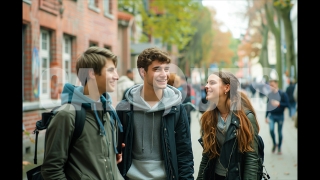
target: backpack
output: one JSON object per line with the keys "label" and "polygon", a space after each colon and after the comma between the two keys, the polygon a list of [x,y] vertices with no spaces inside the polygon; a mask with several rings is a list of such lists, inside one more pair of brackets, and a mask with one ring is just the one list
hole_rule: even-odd
{"label": "backpack", "polygon": [[[263,179],[262,178],[266,180],[266,179],[270,179],[270,177],[264,165],[263,166],[264,160],[264,142],[262,138],[259,134],[255,135],[257,136],[258,142],[258,148],[259,164],[258,172],[259,176],[259,179]],[[250,109],[249,111],[248,109],[246,112],[247,117],[249,113],[251,113]],[[265,169],[265,173],[264,171]]]}
{"label": "backpack", "polygon": [[[34,164],[37,164],[37,149],[38,137],[39,131],[46,129],[49,125],[51,120],[55,115],[58,111],[57,111],[62,105],[53,108],[51,111],[42,113],[42,119],[38,120],[36,123],[36,127],[34,131],[33,132],[36,136],[35,141],[34,162]],[[75,128],[69,149],[75,141],[81,134],[84,126],[86,113],[85,109],[81,106],[77,104],[72,103],[73,106],[75,106],[75,113],[76,111],[75,118]],[[38,166],[28,171],[27,172],[27,179],[30,180],[43,180],[41,173],[41,165]]]}

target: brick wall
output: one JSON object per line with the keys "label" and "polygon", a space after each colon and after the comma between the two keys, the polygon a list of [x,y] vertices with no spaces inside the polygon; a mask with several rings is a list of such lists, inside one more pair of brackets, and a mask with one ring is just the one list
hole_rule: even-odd
{"label": "brick wall", "polygon": [[[72,73],[76,73],[75,67],[76,65],[76,60],[80,53],[87,49],[89,46],[89,41],[94,41],[98,42],[98,46],[103,47],[107,44],[117,56],[117,46],[117,0],[111,2],[113,18],[107,17],[104,14],[102,1],[98,1],[100,10],[98,13],[88,7],[88,1],[62,1],[62,4],[44,4],[43,0],[33,1],[30,4],[23,2],[23,24],[26,25],[25,31],[24,58],[23,63],[24,67],[23,82],[24,87],[23,91],[24,99],[24,105],[28,102],[39,102],[39,99],[34,98],[32,90],[32,51],[35,46],[39,49],[40,28],[48,29],[51,33],[50,46],[50,60],[51,64],[55,64],[62,65],[62,51],[63,33],[72,36],[71,71]],[[42,110],[38,109],[35,109],[23,112],[23,122],[27,132],[28,130],[31,134],[34,129],[36,121],[40,119]],[[59,10],[62,6],[64,10],[61,15]],[[51,7],[54,10],[50,10],[50,5],[55,5]]]}

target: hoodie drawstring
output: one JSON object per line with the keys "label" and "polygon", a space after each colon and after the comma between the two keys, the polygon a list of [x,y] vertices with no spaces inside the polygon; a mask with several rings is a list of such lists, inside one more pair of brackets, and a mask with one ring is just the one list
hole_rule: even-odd
{"label": "hoodie drawstring", "polygon": [[144,131],[145,117],[145,111],[144,113],[143,123],[142,132],[142,152],[144,152]]}
{"label": "hoodie drawstring", "polygon": [[152,145],[151,152],[152,154],[153,146],[153,141],[154,127],[154,111],[153,113],[153,121],[152,134]]}
{"label": "hoodie drawstring", "polygon": [[93,103],[93,111],[96,117],[97,123],[98,121],[100,131],[99,131],[101,136],[106,136],[105,130],[103,125],[97,113],[97,110],[96,105],[97,104]]}

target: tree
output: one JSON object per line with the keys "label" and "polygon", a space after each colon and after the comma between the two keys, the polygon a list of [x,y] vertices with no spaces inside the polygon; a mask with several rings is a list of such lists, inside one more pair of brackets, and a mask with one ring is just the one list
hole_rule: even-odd
{"label": "tree", "polygon": [[266,70],[271,67],[268,60],[268,38],[269,29],[267,25],[265,12],[264,11],[264,3],[265,2],[261,1],[248,0],[248,10],[246,14],[249,20],[249,26],[247,26],[251,29],[255,29],[256,30],[254,34],[251,39],[251,43],[256,45],[256,53],[253,53],[258,56],[259,60],[258,62],[260,63],[263,68],[263,74],[267,74],[270,73]]}
{"label": "tree", "polygon": [[204,62],[206,62],[209,57],[211,48],[212,48],[213,37],[212,24],[212,19],[211,14],[208,8],[207,7],[203,7],[193,15],[192,24],[193,27],[197,27],[196,31],[192,37],[192,38],[185,47],[180,51],[179,66],[179,67],[183,67],[187,68],[185,70],[188,75],[188,72],[189,64],[193,64],[195,68],[196,67],[199,67],[197,68],[203,67]]}
{"label": "tree", "polygon": [[284,25],[286,46],[286,54],[287,70],[289,74],[289,77],[291,77],[291,73],[290,68],[292,66],[294,66],[294,77],[297,81],[296,63],[295,58],[294,42],[293,33],[292,22],[290,18],[290,15],[293,4],[290,0],[273,0],[273,4],[275,8],[279,11],[280,16]]}
{"label": "tree", "polygon": [[273,7],[272,3],[269,2],[271,1],[265,0],[264,9],[266,13],[266,17],[268,26],[275,38],[276,54],[276,70],[279,76],[278,83],[280,88],[282,88],[283,84],[283,81],[282,77],[283,73],[282,68],[281,47],[281,28],[280,13],[279,9]]}
{"label": "tree", "polygon": [[140,14],[142,18],[142,25],[143,31],[148,37],[152,37],[159,38],[163,44],[171,44],[176,45],[180,50],[184,48],[192,38],[192,37],[196,31],[196,27],[192,26],[192,20],[194,16],[197,12],[201,6],[201,3],[192,0],[188,0],[170,1],[171,2],[160,0],[152,0],[148,1],[142,0],[119,0],[118,2],[119,10],[121,10],[135,15]]}

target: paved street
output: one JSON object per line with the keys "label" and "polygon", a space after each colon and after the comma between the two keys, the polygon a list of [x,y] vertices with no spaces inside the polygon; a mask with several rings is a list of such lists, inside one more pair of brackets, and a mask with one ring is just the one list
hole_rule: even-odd
{"label": "paved street", "polygon": [[[251,99],[254,107],[256,111],[258,120],[260,125],[260,136],[263,138],[265,146],[264,152],[265,154],[265,158],[264,164],[270,177],[270,180],[298,180],[297,173],[297,130],[294,126],[293,120],[288,116],[288,113],[286,109],[285,115],[285,119],[283,129],[282,156],[271,152],[272,144],[271,135],[270,137],[268,124],[265,123],[265,109],[266,107],[264,103],[259,104],[260,99],[256,98],[257,99]],[[197,112],[192,112],[191,132],[192,134],[192,143],[194,155],[194,169],[195,171],[194,176],[196,180],[198,174],[199,166],[201,159],[202,148],[197,140],[200,136],[200,130],[199,121],[201,114]],[[274,128],[277,129],[277,124]],[[276,136],[277,138],[277,131]]]}

